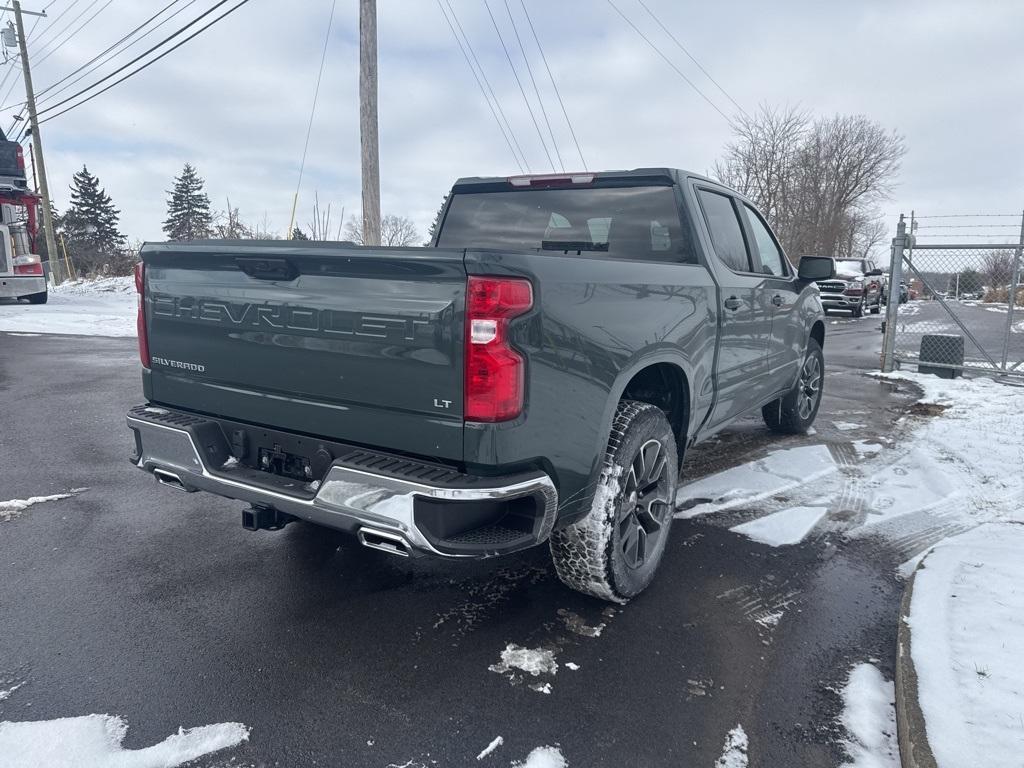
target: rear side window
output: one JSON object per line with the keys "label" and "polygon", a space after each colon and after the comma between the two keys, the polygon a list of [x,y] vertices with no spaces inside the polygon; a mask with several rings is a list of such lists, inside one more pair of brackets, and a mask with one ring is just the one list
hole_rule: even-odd
{"label": "rear side window", "polygon": [[664,186],[641,187],[585,187],[466,193],[454,195],[441,229],[437,246],[453,248],[489,248],[507,250],[533,250],[584,256],[591,255],[630,260],[698,263],[690,231],[681,221],[673,187]]}
{"label": "rear side window", "polygon": [[749,206],[744,203],[744,208],[754,239],[756,247],[756,252],[754,260],[755,270],[763,274],[777,276],[787,276],[782,253],[772,237],[766,225],[757,213]]}
{"label": "rear side window", "polygon": [[715,252],[719,259],[735,272],[752,272],[741,225],[730,197],[707,190],[698,190],[700,201],[711,237]]}

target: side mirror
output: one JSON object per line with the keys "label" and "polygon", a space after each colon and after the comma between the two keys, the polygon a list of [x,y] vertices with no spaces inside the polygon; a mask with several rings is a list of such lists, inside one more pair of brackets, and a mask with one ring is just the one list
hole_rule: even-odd
{"label": "side mirror", "polygon": [[868,272],[867,272],[865,276],[882,276],[884,273],[882,269],[877,268]]}
{"label": "side mirror", "polygon": [[832,257],[814,256],[803,256],[800,260],[798,268],[798,278],[804,281],[813,282],[830,279],[835,276],[835,261]]}

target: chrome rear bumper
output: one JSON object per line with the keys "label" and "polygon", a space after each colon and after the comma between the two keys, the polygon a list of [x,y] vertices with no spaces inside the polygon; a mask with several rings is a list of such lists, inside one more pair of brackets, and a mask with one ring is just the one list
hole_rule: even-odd
{"label": "chrome rear bumper", "polygon": [[[138,406],[128,413],[127,424],[135,434],[136,455],[131,458],[136,466],[153,474],[159,483],[187,492],[206,491],[271,509],[321,525],[355,534],[364,545],[401,555],[420,554],[451,558],[478,558],[506,554],[547,540],[553,527],[558,506],[557,492],[551,478],[542,472],[521,473],[511,477],[492,478],[466,475],[383,454],[373,454],[381,460],[366,461],[367,451],[352,449],[357,462],[344,455],[333,462],[319,485],[286,478],[246,467],[232,460],[226,439],[217,422],[160,407]],[[417,520],[417,504],[451,503],[445,514],[459,515],[459,505],[511,502],[522,499],[531,499],[537,512],[530,531],[471,531],[449,541],[430,534]],[[392,472],[378,472],[352,464],[412,465],[405,477]],[[435,482],[426,478],[443,476],[443,481]]]}

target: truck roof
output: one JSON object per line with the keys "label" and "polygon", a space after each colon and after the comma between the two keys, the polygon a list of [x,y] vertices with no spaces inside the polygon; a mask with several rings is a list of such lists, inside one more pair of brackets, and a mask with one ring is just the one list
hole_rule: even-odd
{"label": "truck roof", "polygon": [[[577,171],[561,173],[529,174],[522,174],[505,177],[460,177],[453,186],[453,192],[504,189],[517,186],[528,186],[529,180],[550,181],[566,179],[591,177],[587,180],[634,183],[641,182],[660,184],[672,184],[680,178],[694,178],[717,184],[714,180],[693,172],[669,167],[652,167],[627,170]],[[524,180],[519,184],[512,180]]]}

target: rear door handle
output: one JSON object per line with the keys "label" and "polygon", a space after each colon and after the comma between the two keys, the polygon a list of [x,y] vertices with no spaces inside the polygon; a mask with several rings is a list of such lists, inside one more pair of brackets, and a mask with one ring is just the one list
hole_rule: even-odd
{"label": "rear door handle", "polygon": [[784,301],[783,297],[780,295],[776,295],[771,299],[771,303],[776,307],[780,307],[783,305]]}
{"label": "rear door handle", "polygon": [[734,296],[730,296],[723,301],[725,308],[731,310],[735,310],[739,309],[742,305],[742,301],[738,297]]}

